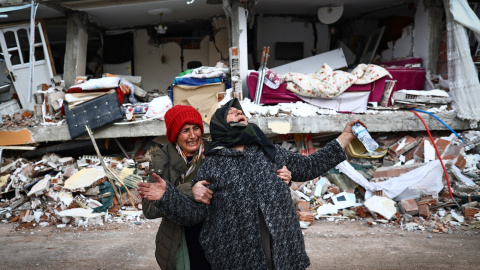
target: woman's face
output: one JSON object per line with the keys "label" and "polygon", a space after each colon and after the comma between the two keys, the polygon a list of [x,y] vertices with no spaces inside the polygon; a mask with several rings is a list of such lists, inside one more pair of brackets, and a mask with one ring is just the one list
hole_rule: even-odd
{"label": "woman's face", "polygon": [[248,122],[246,117],[241,110],[238,109],[234,107],[230,107],[230,108],[227,114],[227,123],[234,121],[234,122],[238,122],[243,124],[248,125]]}
{"label": "woman's face", "polygon": [[197,125],[187,124],[183,126],[183,127],[180,131],[177,137],[177,142],[181,149],[182,149],[186,156],[193,156],[195,153],[199,148],[201,144],[201,134],[202,136],[201,128]]}

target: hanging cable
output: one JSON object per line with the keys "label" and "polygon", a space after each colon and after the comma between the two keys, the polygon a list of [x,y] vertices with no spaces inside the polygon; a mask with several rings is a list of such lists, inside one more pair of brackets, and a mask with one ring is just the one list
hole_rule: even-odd
{"label": "hanging cable", "polygon": [[427,111],[425,111],[418,109],[413,108],[411,110],[428,114],[434,117],[435,118],[451,131],[467,146],[468,150],[473,149],[473,147],[466,142],[462,137],[449,126],[445,123],[438,117],[432,113]]}
{"label": "hanging cable", "polygon": [[456,200],[454,199],[450,184],[449,178],[444,164],[437,147],[432,136],[428,127],[423,119],[415,110],[416,109],[410,109],[410,111],[414,113],[421,121],[425,127],[426,130],[431,140],[436,152],[443,169],[444,173],[446,179],[450,197],[455,202],[458,207],[460,207]]}

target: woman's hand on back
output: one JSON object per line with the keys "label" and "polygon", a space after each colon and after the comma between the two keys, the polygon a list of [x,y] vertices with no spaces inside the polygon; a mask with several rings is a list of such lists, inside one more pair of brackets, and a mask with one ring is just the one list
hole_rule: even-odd
{"label": "woman's hand on back", "polygon": [[205,186],[210,184],[207,180],[203,180],[198,182],[192,187],[192,192],[197,202],[200,202],[209,205],[211,200],[213,196],[213,191]]}
{"label": "woman's hand on back", "polygon": [[290,182],[292,178],[291,173],[292,172],[288,170],[286,166],[283,166],[281,169],[277,170],[277,177],[279,177],[284,182],[288,185]]}

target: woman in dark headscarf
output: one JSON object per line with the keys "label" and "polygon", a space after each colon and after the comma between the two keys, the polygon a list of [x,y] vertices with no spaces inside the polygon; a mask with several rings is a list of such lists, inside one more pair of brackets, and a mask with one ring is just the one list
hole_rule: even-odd
{"label": "woman in dark headscarf", "polygon": [[350,122],[338,138],[328,143],[325,147],[309,156],[305,156],[288,151],[277,145],[272,144],[258,126],[248,122],[237,99],[233,99],[213,115],[210,125],[212,144],[207,153],[206,157],[193,182],[205,179],[210,183],[209,188],[215,192],[210,205],[196,204],[180,193],[170,184],[155,176],[158,181],[151,191],[143,193],[146,199],[150,200],[170,218],[176,222],[185,226],[204,221],[200,242],[213,269],[305,269],[310,263],[305,250],[304,242],[296,211],[291,199],[289,188],[276,176],[276,170],[285,165],[290,170],[294,181],[307,181],[317,177],[347,158],[343,150],[354,137],[351,128],[358,120]]}
{"label": "woman in dark headscarf", "polygon": [[260,145],[270,159],[274,161],[275,155],[275,147],[258,126],[252,123],[248,123],[247,119],[243,113],[243,110],[237,98],[235,98],[214,113],[211,119],[210,126],[210,131],[212,138],[212,143],[207,153],[207,154],[213,154],[224,148],[229,148],[244,145],[248,145],[256,143]]}

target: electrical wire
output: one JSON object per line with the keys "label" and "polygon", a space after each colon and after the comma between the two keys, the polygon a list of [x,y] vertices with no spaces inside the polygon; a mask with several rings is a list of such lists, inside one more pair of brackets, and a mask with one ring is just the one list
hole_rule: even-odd
{"label": "electrical wire", "polygon": [[434,117],[435,118],[451,131],[469,148],[470,149],[474,148],[466,142],[462,137],[449,126],[438,117],[432,113],[427,111],[425,111],[418,109],[413,108],[411,110],[428,114]]}
{"label": "electrical wire", "polygon": [[449,194],[451,198],[456,204],[459,208],[460,207],[456,200],[454,199],[450,184],[450,181],[444,164],[437,147],[432,136],[428,127],[422,117],[415,111],[417,109],[410,109],[410,111],[414,113],[421,121],[425,127],[426,130],[431,140],[436,152],[443,169],[444,173],[447,183]]}

